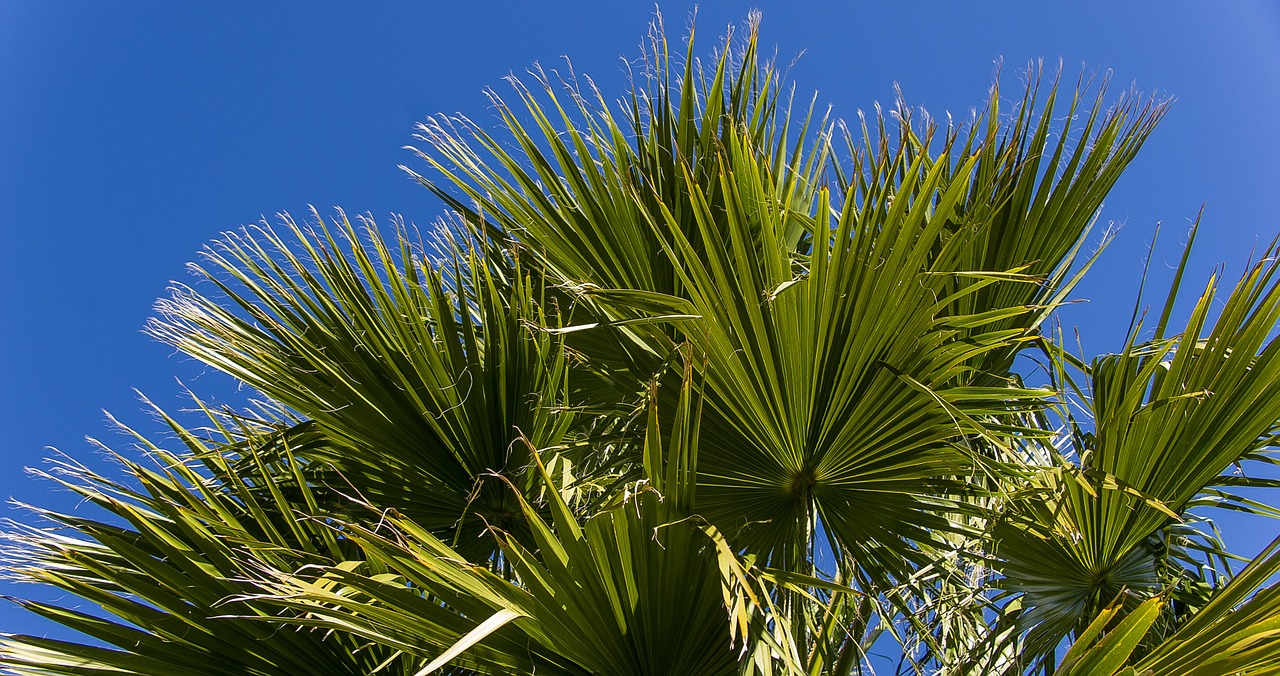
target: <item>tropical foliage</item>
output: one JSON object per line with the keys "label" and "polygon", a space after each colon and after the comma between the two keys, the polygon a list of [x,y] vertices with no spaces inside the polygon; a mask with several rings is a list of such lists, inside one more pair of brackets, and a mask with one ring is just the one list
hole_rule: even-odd
{"label": "tropical foliage", "polygon": [[[1280,283],[1274,246],[1223,296],[1215,276],[1195,299],[1184,327],[1174,323],[1187,257],[1154,321],[1139,306],[1122,351],[1087,359],[1062,341],[1053,317],[1094,259],[1082,257],[1104,198],[1167,110],[1164,102],[1042,83],[1037,70],[1012,109],[997,86],[973,120],[944,126],[903,106],[847,124],[794,108],[778,70],[758,56],[755,17],[743,38],[727,37],[713,60],[672,53],[660,25],[653,29],[629,95],[614,106],[588,83],[538,71],[531,87],[513,79],[514,103],[492,96],[503,127],[491,132],[463,118],[430,118],[419,129],[415,178],[446,202],[451,214],[425,241],[401,221],[382,231],[371,220],[265,224],[223,237],[193,268],[202,281],[161,301],[150,334],[260,393],[262,404],[239,412],[200,403],[194,424],[157,412],[170,428],[166,443],[135,435],[145,457],[116,452],[121,477],[107,477],[67,458],[38,473],[97,506],[96,516],[31,508],[40,520],[8,530],[8,575],[73,593],[95,610],[28,600],[25,607],[87,636],[83,643],[13,633],[0,640],[0,664],[14,674],[852,674],[871,670],[947,674],[1280,674],[1280,590],[1265,585],[1280,569],[1276,544],[1239,571],[1209,519],[1216,507],[1276,517],[1280,511],[1237,493],[1273,484],[1240,471],[1275,459],[1280,431]],[[896,645],[893,666],[871,655]]]}

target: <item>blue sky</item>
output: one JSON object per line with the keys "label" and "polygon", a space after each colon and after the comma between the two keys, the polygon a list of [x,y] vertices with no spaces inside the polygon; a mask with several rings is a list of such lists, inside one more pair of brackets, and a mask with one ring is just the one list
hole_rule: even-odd
{"label": "blue sky", "polygon": [[[425,227],[442,212],[438,202],[400,172],[414,123],[430,114],[461,112],[484,124],[494,119],[482,91],[537,62],[558,67],[566,54],[608,94],[621,96],[626,85],[622,58],[635,58],[655,6],[646,2],[468,3],[386,2],[228,3],[0,1],[0,472],[0,497],[68,508],[70,498],[22,475],[55,447],[76,457],[94,457],[86,434],[123,449],[127,441],[109,431],[103,410],[144,431],[158,427],[139,406],[134,387],[170,410],[183,406],[178,379],[201,394],[227,393],[228,384],[142,335],[140,329],[170,280],[188,281],[183,265],[216,234],[285,210],[301,216],[311,203],[327,214],[334,205],[386,220],[392,212]],[[1115,349],[1127,323],[1143,258],[1156,222],[1166,223],[1153,268],[1162,276],[1202,202],[1208,208],[1189,279],[1199,283],[1221,262],[1232,280],[1250,253],[1280,232],[1276,206],[1280,175],[1280,6],[1263,0],[1217,3],[1185,1],[1155,3],[1073,2],[1068,10],[1045,3],[791,2],[702,2],[697,19],[698,53],[709,54],[726,25],[741,23],[751,5],[763,10],[762,44],[786,62],[805,52],[790,73],[804,98],[813,91],[841,117],[891,101],[898,82],[910,103],[961,117],[982,101],[1001,60],[1006,90],[1015,92],[1028,60],[1063,61],[1066,76],[1111,69],[1116,96],[1130,87],[1177,97],[1177,105],[1109,198],[1100,219],[1124,227],[1079,295],[1092,300],[1063,316],[1068,325],[1080,324],[1088,352]],[[1231,524],[1242,550],[1255,550],[1276,533],[1274,522]],[[0,632],[50,630],[8,606],[0,606]],[[694,4],[667,1],[661,5],[671,36],[682,34]]]}

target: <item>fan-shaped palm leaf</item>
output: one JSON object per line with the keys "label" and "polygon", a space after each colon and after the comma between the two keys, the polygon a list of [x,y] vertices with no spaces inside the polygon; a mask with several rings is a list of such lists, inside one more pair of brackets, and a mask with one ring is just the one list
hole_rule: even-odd
{"label": "fan-shaped palm leaf", "polygon": [[[264,394],[275,417],[215,415],[211,438],[171,424],[188,450],[175,455],[151,446],[160,470],[124,463],[143,488],[128,488],[67,462],[65,483],[114,516],[45,515],[87,537],[21,529],[22,555],[10,569],[100,604],[109,619],[37,602],[28,607],[115,648],[20,636],[3,639],[0,663],[22,674],[285,673],[840,674],[858,671],[877,635],[902,644],[905,669],[1009,675],[1051,664],[1054,651],[1073,633],[1079,642],[1064,669],[1260,669],[1274,662],[1269,633],[1237,631],[1274,609],[1269,589],[1244,602],[1275,561],[1265,557],[1224,588],[1214,577],[1226,548],[1199,534],[1190,509],[1214,502],[1280,514],[1212,487],[1268,483],[1222,476],[1229,465],[1274,451],[1280,417],[1280,285],[1274,257],[1254,266],[1211,322],[1212,282],[1180,336],[1168,336],[1177,281],[1150,341],[1135,327],[1125,351],[1084,364],[1043,338],[1042,326],[1082,274],[1078,255],[1103,198],[1165,112],[1164,104],[1132,97],[1109,109],[1079,86],[1067,104],[1036,72],[1012,116],[993,87],[985,110],[965,125],[941,127],[901,105],[850,130],[806,110],[794,117],[778,71],[757,57],[756,16],[744,41],[728,40],[715,60],[675,62],[659,24],[630,96],[614,108],[584,80],[537,71],[533,90],[514,80],[516,105],[493,98],[505,131],[492,134],[463,119],[433,118],[419,130],[431,176],[418,176],[460,219],[432,257],[397,222],[393,242],[340,216],[312,231],[290,220],[226,236],[196,268],[204,285],[176,288],[149,330],[167,343]],[[1056,389],[1024,386],[1013,360],[1028,345],[1046,346],[1057,386],[1076,363],[1093,424],[1053,430]],[[1216,663],[1200,643],[1241,659]]]}
{"label": "fan-shaped palm leaf", "polygon": [[1222,676],[1254,676],[1277,673],[1280,668],[1280,586],[1260,587],[1280,572],[1280,539],[1262,552],[1183,627],[1141,659],[1134,660],[1134,652],[1158,617],[1164,599],[1157,597],[1149,599],[1112,628],[1108,627],[1119,613],[1119,607],[1108,608],[1088,626],[1061,664],[1060,676]]}
{"label": "fan-shaped palm leaf", "polygon": [[1170,339],[1164,336],[1176,293],[1176,283],[1150,342],[1137,342],[1138,327],[1123,352],[1095,359],[1091,368],[1093,432],[1076,434],[1080,463],[1051,470],[1042,483],[996,532],[996,546],[1007,588],[1028,594],[1023,627],[1034,627],[1034,654],[1050,650],[1069,632],[1082,629],[1121,589],[1151,594],[1194,574],[1178,565],[1158,571],[1169,560],[1162,535],[1226,469],[1270,446],[1280,417],[1280,344],[1273,336],[1280,319],[1280,287],[1275,249],[1241,278],[1214,322],[1209,317],[1217,286],[1212,279],[1195,305],[1184,331]]}
{"label": "fan-shaped palm leaf", "polygon": [[[1163,113],[1163,107],[1126,104],[1106,115],[1095,102],[1079,141],[1048,143],[1050,113],[1035,120],[1030,92],[1015,126],[1002,136],[996,102],[968,136],[900,127],[900,143],[864,134],[869,151],[854,150],[853,170],[835,171],[827,125],[812,137],[808,121],[794,125],[781,98],[777,72],[757,62],[755,25],[741,50],[729,44],[706,74],[691,56],[677,78],[660,33],[641,81],[651,86],[633,93],[621,124],[602,100],[593,105],[571,83],[567,107],[544,76],[547,106],[517,82],[522,114],[494,98],[513,141],[505,144],[464,121],[435,120],[423,127],[424,156],[444,178],[419,178],[450,201],[480,238],[513,237],[550,281],[568,290],[603,323],[616,325],[658,311],[683,317],[668,329],[647,325],[622,329],[625,338],[580,346],[588,361],[617,359],[618,346],[651,359],[625,358],[632,374],[666,358],[682,336],[706,353],[707,441],[703,443],[701,509],[735,541],[784,562],[803,560],[818,513],[837,547],[879,576],[904,574],[923,558],[912,544],[959,527],[942,513],[956,508],[957,479],[979,471],[964,435],[983,436],[994,419],[1031,406],[1047,393],[1010,386],[1009,361],[1030,329],[1042,321],[1101,199]],[[828,168],[841,176],[831,196]]]}
{"label": "fan-shaped palm leaf", "polygon": [[162,316],[149,325],[150,332],[189,355],[227,373],[301,415],[306,420],[294,432],[322,436],[325,441],[301,448],[307,480],[399,510],[471,553],[486,522],[519,533],[520,509],[505,486],[482,478],[495,471],[517,481],[530,462],[521,434],[540,447],[556,447],[567,440],[575,416],[565,400],[567,358],[556,337],[530,327],[555,324],[538,305],[539,295],[514,260],[495,260],[445,242],[444,260],[426,261],[423,247],[413,248],[403,226],[397,226],[398,252],[386,244],[371,224],[360,232],[341,213],[333,229],[309,233],[286,216],[284,237],[265,227],[230,235],[206,252],[207,265],[194,269],[223,292],[225,299],[182,286],[158,306]]}

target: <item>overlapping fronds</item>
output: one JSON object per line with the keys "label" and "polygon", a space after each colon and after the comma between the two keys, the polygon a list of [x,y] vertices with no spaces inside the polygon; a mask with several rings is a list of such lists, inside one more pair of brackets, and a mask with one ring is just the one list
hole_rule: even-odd
{"label": "overlapping fronds", "polygon": [[[361,566],[322,567],[301,577],[282,571],[268,584],[274,595],[265,598],[293,611],[309,625],[351,631],[375,643],[430,661],[423,675],[451,663],[488,674],[533,673],[570,674],[735,674],[743,647],[731,641],[730,616],[723,600],[740,566],[737,555],[718,546],[687,508],[694,480],[687,464],[696,454],[698,416],[693,391],[685,387],[680,412],[665,435],[653,409],[645,440],[648,477],[588,520],[575,515],[535,454],[535,460],[551,517],[548,521],[511,486],[530,526],[532,547],[526,547],[495,527],[498,546],[519,585],[464,560],[461,555],[412,520],[392,511],[373,528],[349,522],[338,527],[366,553],[369,567],[389,572],[376,578]],[[732,618],[748,626],[755,622],[747,608],[739,609],[747,615]]]}
{"label": "overlapping fronds", "polygon": [[1117,603],[1100,614],[1083,632],[1056,672],[1061,676],[1216,676],[1227,674],[1234,676],[1254,676],[1277,673],[1280,654],[1280,588],[1263,586],[1280,571],[1280,539],[1263,551],[1184,626],[1143,658],[1135,659],[1134,653],[1159,616],[1164,599],[1159,597],[1148,599],[1117,623],[1123,603]]}
{"label": "overlapping fronds", "polygon": [[265,226],[230,235],[205,252],[205,263],[194,271],[221,291],[222,297],[181,285],[159,305],[160,317],[149,324],[149,332],[187,354],[229,374],[306,419],[294,432],[321,436],[325,441],[298,448],[307,480],[342,495],[355,495],[401,512],[468,551],[489,541],[475,537],[488,523],[519,532],[520,511],[506,486],[485,477],[495,473],[529,486],[527,441],[542,449],[567,442],[575,417],[565,398],[567,357],[558,340],[538,327],[557,323],[540,305],[541,294],[514,260],[497,260],[456,244],[442,248],[443,260],[428,260],[422,247],[414,247],[403,225],[396,224],[397,241],[389,246],[371,223],[358,230],[341,213],[332,227],[310,232],[285,216],[283,236]]}
{"label": "overlapping fronds", "polygon": [[420,180],[447,198],[480,238],[508,238],[538,261],[542,272],[608,324],[661,315],[676,317],[667,326],[627,325],[625,339],[577,346],[589,360],[617,360],[619,343],[660,363],[682,337],[706,355],[706,442],[702,446],[700,511],[740,545],[789,565],[800,565],[819,519],[838,550],[878,577],[902,577],[924,560],[916,544],[956,528],[954,494],[966,478],[982,473],[972,443],[1049,394],[1018,386],[1009,370],[1012,356],[1067,286],[1066,273],[1104,195],[1165,110],[1136,99],[1104,113],[1101,98],[1085,111],[1084,127],[1050,142],[1056,88],[1039,114],[1030,88],[1012,126],[1003,125],[995,89],[986,114],[965,129],[914,128],[901,114],[894,144],[883,117],[855,143],[849,134],[850,168],[833,161],[832,127],[811,114],[793,121],[774,68],[759,61],[754,23],[743,45],[730,41],[707,70],[690,52],[679,72],[660,34],[642,73],[654,87],[634,92],[618,118],[606,102],[540,73],[541,97],[518,84],[519,109],[494,97],[509,138],[498,139],[463,120],[432,120],[422,128],[420,153],[438,173]]}
{"label": "overlapping fronds", "polygon": [[[413,673],[393,651],[366,644],[343,632],[289,629],[262,620],[281,614],[276,606],[256,602],[226,603],[230,598],[257,590],[249,580],[263,568],[293,570],[305,565],[335,564],[360,555],[323,522],[297,518],[294,510],[317,507],[303,481],[301,493],[285,498],[262,463],[267,456],[287,457],[291,435],[266,424],[216,428],[228,421],[211,413],[212,437],[187,429],[165,417],[185,449],[171,453],[137,436],[154,463],[141,464],[115,453],[128,482],[107,478],[69,460],[58,461],[43,477],[68,488],[105,513],[102,519],[33,508],[43,524],[16,528],[7,534],[5,569],[12,579],[51,586],[74,595],[96,610],[77,609],[74,604],[22,601],[25,608],[94,639],[92,645],[31,635],[5,634],[0,640],[0,662],[9,673],[37,676],[111,674],[209,676],[325,674],[348,675]],[[231,454],[247,463],[232,471]],[[281,469],[302,473],[292,461]]]}
{"label": "overlapping fronds", "polygon": [[1006,588],[1028,594],[1022,624],[1033,629],[1038,651],[1050,650],[1070,632],[1082,628],[1123,589],[1140,594],[1163,593],[1199,577],[1193,568],[1170,558],[1187,539],[1174,532],[1202,493],[1232,467],[1272,445],[1280,411],[1280,345],[1273,336],[1280,319],[1280,285],[1275,249],[1250,268],[1227,297],[1215,321],[1209,317],[1218,286],[1212,279],[1195,304],[1184,331],[1170,336],[1168,324],[1177,290],[1175,284],[1150,341],[1137,340],[1142,328],[1136,326],[1123,352],[1096,358],[1089,368],[1091,431],[1076,429],[1078,464],[1047,470],[1042,482],[996,531],[996,547]]}
{"label": "overlapping fronds", "polygon": [[[1227,547],[1194,510],[1215,504],[1276,516],[1280,510],[1230,491],[1280,483],[1228,474],[1241,461],[1274,459],[1280,423],[1280,284],[1274,247],[1248,271],[1214,316],[1215,281],[1200,296],[1183,331],[1172,324],[1185,258],[1151,337],[1137,321],[1122,352],[1089,360],[1068,354],[1043,328],[1093,261],[1080,259],[1104,198],[1166,112],[1166,103],[1131,95],[1108,107],[1106,86],[1045,84],[1037,65],[1011,111],[998,85],[972,120],[944,126],[902,104],[847,125],[795,103],[777,68],[760,58],[756,16],[741,39],[730,35],[711,61],[672,49],[656,24],[627,96],[612,104],[586,78],[535,69],[530,87],[513,77],[513,103],[491,96],[502,127],[490,131],[464,118],[432,117],[419,128],[420,180],[453,211],[430,251],[398,220],[385,238],[371,220],[262,225],[224,236],[195,267],[200,283],[176,287],[148,328],[155,337],[262,394],[274,415],[210,414],[213,433],[195,433],[171,421],[184,451],[148,446],[158,470],[121,458],[134,489],[65,461],[54,476],[106,512],[102,518],[39,511],[69,532],[18,526],[10,573],[71,592],[102,608],[103,618],[50,604],[23,602],[104,646],[13,635],[0,644],[0,666],[22,674],[312,673],[793,674],[847,676],[870,665],[868,653],[891,640],[903,648],[902,670],[951,674],[1048,672],[1065,643],[1077,642],[1061,667],[1071,673],[1276,673],[1273,588],[1255,592],[1280,564],[1270,552],[1232,578]],[[1015,358],[1033,345],[1047,361],[1050,383],[1028,387]]]}

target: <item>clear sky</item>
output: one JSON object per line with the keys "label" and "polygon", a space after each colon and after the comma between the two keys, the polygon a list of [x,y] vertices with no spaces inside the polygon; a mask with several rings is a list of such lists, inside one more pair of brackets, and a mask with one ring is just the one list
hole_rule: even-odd
{"label": "clear sky", "polygon": [[[123,449],[127,441],[108,430],[103,410],[144,431],[158,427],[139,407],[135,387],[169,410],[183,406],[177,378],[201,394],[226,393],[227,385],[139,332],[170,280],[189,280],[183,264],[218,233],[284,210],[302,216],[308,204],[429,224],[442,212],[439,204],[395,167],[414,161],[404,147],[416,121],[436,112],[461,112],[481,122],[494,120],[481,91],[536,63],[558,67],[566,54],[610,96],[624,92],[623,58],[635,58],[655,6],[645,2],[351,2],[209,3],[0,0],[0,497],[66,508],[72,500],[22,475],[23,466],[38,465],[50,447],[91,459],[86,434]],[[1007,91],[1016,91],[1027,60],[1063,61],[1067,76],[1111,69],[1115,95],[1130,87],[1177,97],[1179,102],[1109,198],[1100,220],[1124,227],[1079,295],[1092,299],[1063,316],[1068,325],[1080,324],[1089,353],[1115,349],[1127,323],[1143,257],[1157,221],[1166,223],[1154,268],[1164,274],[1201,203],[1207,204],[1204,228],[1188,279],[1199,285],[1217,263],[1226,263],[1231,282],[1250,253],[1279,233],[1280,162],[1280,5],[1267,0],[1214,3],[1180,0],[1161,2],[830,2],[769,0],[754,4],[763,11],[762,44],[786,62],[805,52],[791,72],[800,93],[814,92],[841,117],[891,101],[898,82],[910,103],[961,116],[982,103],[1001,59]],[[700,54],[709,54],[726,25],[741,23],[752,4],[702,2],[697,21]],[[1231,523],[1241,550],[1252,552],[1275,535],[1275,522]],[[8,606],[0,606],[0,631],[54,631]],[[694,4],[683,0],[661,4],[671,37],[682,35]]]}

